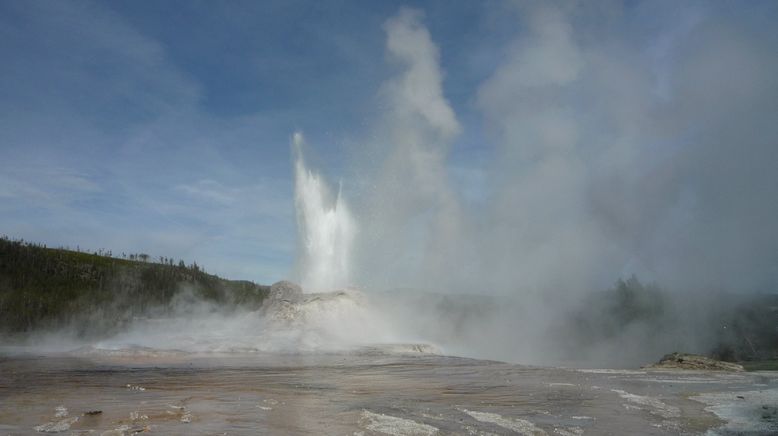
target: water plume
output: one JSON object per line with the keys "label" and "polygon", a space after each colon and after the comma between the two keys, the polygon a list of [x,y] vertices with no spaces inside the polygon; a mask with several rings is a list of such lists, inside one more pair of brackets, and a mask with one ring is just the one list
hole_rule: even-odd
{"label": "water plume", "polygon": [[[701,21],[670,20],[669,27],[679,28],[657,50],[673,62],[655,62],[641,45],[619,33],[621,17],[584,4],[564,6],[543,2],[522,4],[517,10],[518,31],[495,61],[493,73],[471,88],[473,108],[484,117],[476,127],[466,113],[458,119],[459,102],[446,99],[441,54],[419,11],[405,8],[385,22],[386,56],[395,71],[378,89],[381,112],[363,146],[366,155],[353,159],[358,179],[349,179],[348,200],[305,161],[303,135],[295,132],[291,138],[299,246],[295,278],[307,293],[296,301],[280,298],[260,312],[224,314],[214,310],[190,311],[159,322],[139,322],[120,342],[160,348],[280,351],[345,349],[375,343],[429,342],[449,354],[540,364],[572,363],[634,366],[654,360],[671,350],[706,352],[733,329],[721,321],[738,317],[711,289],[742,291],[773,288],[778,276],[774,254],[778,239],[775,196],[776,129],[774,120],[778,63],[760,33],[748,33],[737,20],[712,16]],[[485,132],[473,141],[489,151],[486,161],[457,161],[451,150],[472,139],[473,128]],[[482,174],[483,182],[468,199],[452,176],[464,169]],[[630,280],[607,291],[595,292],[632,273],[663,286],[661,290]],[[331,292],[356,284],[370,292]]]}
{"label": "water plume", "polygon": [[299,245],[298,271],[300,283],[305,291],[324,291],[344,288],[350,284],[351,250],[356,229],[356,225],[348,206],[342,196],[340,186],[334,197],[322,176],[307,167],[303,155],[304,137],[299,131],[292,136],[292,145],[295,157],[295,205],[297,213]]}
{"label": "water plume", "polygon": [[[633,364],[659,357],[671,348],[705,352],[715,340],[715,325],[684,300],[711,302],[710,290],[723,289],[745,293],[774,284],[775,207],[774,198],[775,123],[768,122],[774,106],[776,63],[759,33],[748,31],[739,20],[712,15],[698,22],[691,9],[654,36],[666,61],[657,62],[641,44],[619,33],[624,16],[607,8],[539,2],[522,4],[515,10],[520,29],[506,46],[492,73],[472,89],[474,108],[483,115],[481,145],[494,157],[486,162],[454,162],[448,151],[475,126],[461,123],[444,92],[441,52],[424,24],[423,12],[404,8],[385,22],[387,60],[397,69],[377,90],[382,112],[365,147],[371,150],[360,166],[353,204],[363,231],[340,241],[339,219],[351,230],[355,226],[339,192],[333,201],[322,200],[327,185],[298,158],[295,169],[301,244],[300,269],[304,287],[312,286],[332,274],[355,281],[370,291],[405,288],[438,293],[431,297],[392,294],[380,305],[407,337],[432,342],[458,354],[544,364],[557,357]],[[661,308],[611,333],[608,326],[619,325],[625,308],[608,311],[608,298],[586,298],[632,272],[668,287]],[[458,167],[485,174],[475,202],[468,202],[450,176]],[[580,319],[602,319],[604,328],[593,328],[591,347],[564,341]],[[696,336],[675,340],[676,332],[694,329]],[[472,301],[451,295],[459,293],[478,294]],[[640,296],[660,299],[659,293],[639,292]]]}

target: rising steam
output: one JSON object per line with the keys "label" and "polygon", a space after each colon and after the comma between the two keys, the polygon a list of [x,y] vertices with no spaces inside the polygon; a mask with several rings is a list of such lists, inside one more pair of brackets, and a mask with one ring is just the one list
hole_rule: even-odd
{"label": "rising steam", "polygon": [[[494,72],[472,92],[496,159],[485,166],[468,168],[486,174],[477,205],[464,199],[451,180],[449,151],[463,130],[444,92],[441,53],[423,23],[423,13],[406,8],[385,22],[387,56],[399,71],[378,90],[384,112],[368,144],[383,158],[380,165],[356,172],[366,179],[351,185],[366,187],[349,199],[359,217],[360,234],[355,234],[340,191],[332,202],[319,200],[323,183],[298,160],[296,198],[300,225],[302,278],[311,284],[342,285],[343,277],[371,290],[405,287],[445,294],[463,293],[506,297],[495,306],[453,312],[439,301],[425,311],[415,298],[394,297],[384,307],[397,303],[407,328],[414,324],[425,337],[453,345],[464,354],[540,363],[560,349],[548,333],[574,311],[590,291],[607,288],[618,278],[634,273],[668,287],[680,302],[692,292],[726,289],[746,293],[777,282],[774,248],[778,242],[775,202],[763,201],[775,197],[776,125],[769,114],[775,114],[777,64],[766,43],[736,19],[697,15],[693,11],[669,25],[653,52],[617,34],[619,12],[582,3],[560,6],[552,2],[524,3],[517,10],[520,31],[508,45]],[[702,352],[708,338],[666,338],[645,344],[655,325],[633,325],[599,349],[645,358],[675,347]],[[677,329],[691,328],[702,318],[691,311],[666,315],[667,325],[683,318]],[[340,278],[315,279],[333,273]]]}
{"label": "rising steam", "polygon": [[[444,94],[441,52],[424,25],[422,12],[404,8],[384,24],[387,58],[398,71],[380,87],[378,95],[384,111],[365,147],[375,150],[356,173],[364,179],[349,184],[366,188],[351,191],[350,203],[360,218],[360,234],[355,237],[350,272],[357,283],[372,288],[413,287],[446,291],[516,295],[541,294],[575,300],[582,292],[608,287],[618,278],[635,273],[644,279],[684,290],[727,289],[738,293],[762,289],[778,280],[774,266],[778,209],[772,199],[777,181],[772,167],[778,157],[774,115],[776,59],[754,29],[747,29],[739,19],[700,15],[691,8],[655,37],[655,46],[623,38],[618,9],[539,2],[516,7],[518,33],[506,47],[493,73],[473,90],[473,103],[483,116],[485,135],[480,146],[494,155],[492,162],[452,162],[449,152],[464,129]],[[450,175],[454,166],[483,174],[475,202],[465,199]],[[370,163],[380,155],[380,166]]]}
{"label": "rising steam", "polygon": [[[277,312],[222,315],[210,310],[166,320],[164,325],[143,326],[125,340],[169,347],[188,342],[196,350],[225,346],[264,351],[337,348],[381,342],[428,342],[448,353],[541,364],[574,358],[606,364],[642,364],[674,349],[705,353],[712,341],[705,326],[716,326],[718,313],[688,296],[717,289],[745,292],[776,286],[778,234],[776,115],[778,64],[771,41],[734,19],[692,14],[669,21],[658,42],[648,49],[623,37],[620,11],[589,3],[528,2],[516,9],[518,34],[507,44],[492,74],[471,90],[473,107],[483,116],[484,144],[494,155],[492,163],[452,162],[449,152],[466,129],[445,95],[441,51],[424,25],[422,12],[405,8],[384,23],[387,58],[397,70],[378,90],[382,111],[363,147],[376,152],[356,164],[360,180],[348,180],[348,200],[340,187],[335,191],[303,159],[304,136],[295,132],[292,141],[299,246],[296,277],[308,295],[296,302],[278,301]],[[621,314],[610,301],[586,298],[593,291],[609,287],[616,279],[633,273],[667,287],[673,298],[649,304],[651,318],[619,324]],[[464,197],[450,174],[455,164],[485,175],[474,202]],[[596,321],[589,339],[576,322],[583,306]],[[355,284],[366,291],[332,292]],[[607,332],[605,341],[597,341],[598,329]],[[408,292],[375,292],[402,287]]]}

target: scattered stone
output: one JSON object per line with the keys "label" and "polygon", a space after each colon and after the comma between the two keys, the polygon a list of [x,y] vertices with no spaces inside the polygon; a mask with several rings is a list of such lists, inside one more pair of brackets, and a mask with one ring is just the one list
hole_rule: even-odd
{"label": "scattered stone", "polygon": [[633,403],[633,407],[626,407],[629,405],[624,405],[626,409],[644,410],[645,407],[652,414],[666,419],[677,418],[681,417],[681,412],[679,408],[665,403],[657,398],[649,396],[645,396],[634,394],[621,390],[615,389],[611,389],[611,391],[617,393],[621,398],[625,399],[631,403]]}
{"label": "scattered stone", "polygon": [[131,428],[127,425],[122,425],[112,430],[107,430],[101,433],[101,436],[125,436],[126,432],[127,431]]}
{"label": "scattered stone", "polygon": [[363,410],[359,422],[361,426],[373,432],[381,433],[396,436],[431,436],[439,434],[439,429],[435,427],[408,419]]}
{"label": "scattered stone", "polygon": [[700,355],[674,352],[663,356],[658,363],[648,365],[647,368],[664,369],[677,369],[700,370],[733,371],[739,372],[744,370],[743,366],[733,363],[721,361]]}
{"label": "scattered stone", "polygon": [[77,421],[78,421],[78,417],[70,417],[54,422],[50,422],[33,427],[37,432],[46,433],[55,433],[64,432],[69,430],[71,425]]}
{"label": "scattered stone", "polygon": [[571,427],[554,427],[554,433],[563,436],[579,436],[584,434],[584,430],[580,427],[575,426]]}
{"label": "scattered stone", "polygon": [[64,405],[60,405],[55,408],[55,417],[58,418],[63,418],[68,416],[68,410]]}
{"label": "scattered stone", "polygon": [[467,414],[476,420],[480,422],[492,424],[525,436],[545,436],[547,433],[530,421],[518,418],[505,417],[496,413],[472,411],[465,409],[458,409]]}
{"label": "scattered stone", "polygon": [[145,420],[149,419],[147,415],[143,414],[142,414],[138,411],[132,411],[134,412],[130,412],[130,417],[131,421]]}
{"label": "scattered stone", "polygon": [[177,410],[174,412],[169,410],[165,413],[178,418],[180,422],[185,423],[191,423],[194,418],[193,414],[188,410],[187,410],[185,406],[180,406],[168,404],[168,407]]}

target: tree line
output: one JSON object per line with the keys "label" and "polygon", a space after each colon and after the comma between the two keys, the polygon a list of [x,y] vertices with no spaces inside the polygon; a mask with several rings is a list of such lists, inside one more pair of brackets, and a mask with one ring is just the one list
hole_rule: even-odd
{"label": "tree line", "polygon": [[247,281],[226,280],[206,272],[195,263],[187,266],[181,261],[175,266],[170,258],[160,257],[158,262],[153,262],[141,253],[118,257],[109,256],[109,251],[88,252],[61,248],[49,248],[42,244],[1,236],[0,241],[0,332],[23,332],[43,328],[59,328],[66,326],[75,329],[79,335],[108,333],[152,310],[157,312],[170,310],[175,294],[186,291],[200,299],[230,307],[259,308],[270,288]]}
{"label": "tree line", "polygon": [[[73,251],[79,253],[90,254],[102,257],[119,259],[147,263],[155,263],[163,265],[176,266],[180,268],[189,268],[196,271],[203,271],[201,266],[195,261],[187,265],[184,260],[180,259],[176,263],[174,258],[170,257],[162,256],[155,257],[145,253],[130,253],[122,252],[120,256],[115,256],[112,250],[102,248],[95,250],[83,250],[78,244],[74,249],[67,245],[63,246],[58,246],[52,249],[58,250]],[[3,234],[0,238],[4,243],[9,243],[34,248],[41,248],[45,249],[50,248],[45,244],[27,241],[22,238],[17,239],[11,238],[7,235]]]}

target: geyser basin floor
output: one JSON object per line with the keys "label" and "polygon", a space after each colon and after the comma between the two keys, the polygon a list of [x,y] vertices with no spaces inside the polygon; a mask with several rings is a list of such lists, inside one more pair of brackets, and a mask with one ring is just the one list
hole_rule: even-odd
{"label": "geyser basin floor", "polygon": [[351,353],[344,354],[192,356],[188,355],[134,357],[0,357],[0,434],[31,434],[38,430],[67,429],[65,434],[93,431],[97,434],[126,434],[142,430],[160,434],[396,434],[565,434],[697,434],[726,425],[713,412],[731,421],[730,431],[745,430],[760,434],[776,430],[775,411],[778,373],[739,373],[578,370],[536,368],[485,361],[420,354]]}

